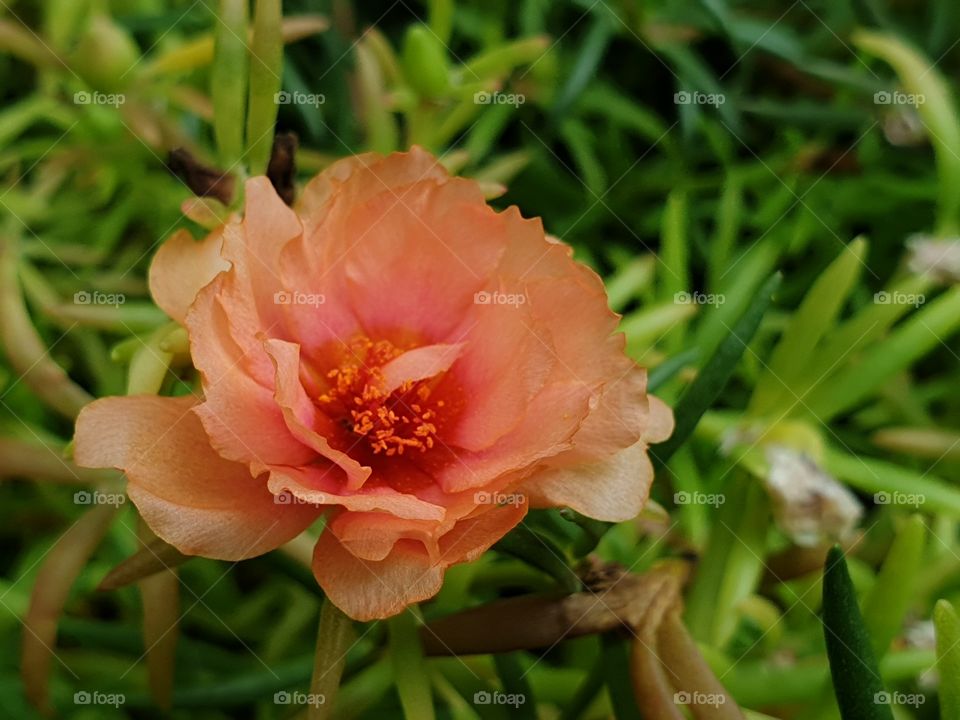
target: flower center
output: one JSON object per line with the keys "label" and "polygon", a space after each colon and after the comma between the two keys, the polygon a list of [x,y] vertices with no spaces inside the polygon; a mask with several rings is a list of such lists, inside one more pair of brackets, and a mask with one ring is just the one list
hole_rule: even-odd
{"label": "flower center", "polygon": [[[435,446],[437,429],[436,424],[437,414],[428,401],[432,391],[427,381],[406,381],[389,391],[382,369],[384,365],[404,353],[390,341],[382,340],[374,342],[364,336],[351,341],[344,359],[339,366],[329,371],[326,376],[330,384],[329,389],[318,398],[321,406],[351,432],[366,439],[375,454],[402,455],[407,448],[423,452]],[[443,407],[443,400],[432,404],[437,408]]]}

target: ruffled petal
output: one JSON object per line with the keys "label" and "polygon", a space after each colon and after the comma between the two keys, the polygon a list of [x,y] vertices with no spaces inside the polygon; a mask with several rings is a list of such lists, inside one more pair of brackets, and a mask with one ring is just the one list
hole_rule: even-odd
{"label": "ruffled petal", "polygon": [[298,535],[318,517],[319,511],[310,505],[277,505],[264,477],[253,477],[244,465],[225,460],[213,450],[196,415],[192,411],[198,401],[193,397],[168,398],[152,396],[103,398],[85,407],[78,418],[75,442],[75,462],[84,467],[115,467],[124,471],[129,479],[128,494],[154,532],[183,553],[233,561],[253,557],[273,549]]}
{"label": "ruffled petal", "polygon": [[149,282],[151,294],[157,305],[172,318],[182,324],[190,307],[201,289],[207,285],[220,273],[230,268],[230,264],[221,257],[223,238],[222,231],[214,231],[202,240],[196,241],[187,230],[182,229],[176,232],[161,245],[154,257],[149,270]]}

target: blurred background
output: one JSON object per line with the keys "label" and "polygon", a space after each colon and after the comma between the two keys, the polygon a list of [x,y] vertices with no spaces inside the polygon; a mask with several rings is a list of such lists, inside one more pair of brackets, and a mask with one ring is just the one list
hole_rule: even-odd
{"label": "blurred background", "polygon": [[[960,135],[955,92],[960,63],[960,5],[950,0],[737,1],[729,0],[528,0],[359,2],[287,0],[273,35],[243,37],[280,3],[198,0],[0,0],[0,545],[0,718],[63,717],[286,718],[300,714],[311,671],[320,591],[295,552],[278,552],[234,566],[204,559],[107,593],[96,588],[107,573],[148,540],[114,475],[74,468],[68,453],[75,412],[93,397],[127,393],[132,377],[151,376],[142,344],[167,355],[156,390],[182,392],[189,372],[166,318],[149,300],[145,271],[158,244],[181,226],[200,237],[237,207],[230,183],[269,170],[276,186],[290,189],[347,154],[426,146],[453,172],[478,179],[495,207],[520,206],[603,276],[633,357],[650,370],[651,388],[677,408],[678,436],[661,451],[653,504],[637,521],[606,528],[557,511],[532,513],[524,528],[552,552],[545,558],[517,539],[450,573],[442,594],[419,611],[426,621],[506,597],[571,588],[564,573],[611,562],[638,575],[674,560],[687,568],[684,621],[706,663],[749,717],[818,720],[838,717],[821,617],[822,570],[828,547],[841,542],[888,700],[873,703],[899,720],[960,716],[960,663],[948,638],[960,639],[949,601],[934,632],[935,602],[960,598],[960,342],[960,239]],[[404,717],[404,661],[423,672],[437,718],[649,718],[728,717],[681,696],[666,714],[640,713],[631,687],[630,634],[611,630],[504,655],[428,658],[403,656],[383,622],[358,628],[333,718]]]}

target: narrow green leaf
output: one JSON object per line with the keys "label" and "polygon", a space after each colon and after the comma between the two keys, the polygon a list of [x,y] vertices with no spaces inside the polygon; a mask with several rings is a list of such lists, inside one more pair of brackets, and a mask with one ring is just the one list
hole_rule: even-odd
{"label": "narrow green leaf", "polygon": [[249,100],[246,131],[247,163],[251,176],[265,173],[271,153],[278,107],[276,96],[281,87],[283,52],[283,42],[281,33],[282,11],[281,0],[256,0],[250,61]]}
{"label": "narrow green leaf", "polygon": [[642,720],[637,704],[630,675],[630,650],[624,637],[613,634],[604,634],[602,638],[602,652],[599,661],[603,667],[609,696],[616,720]]}
{"label": "narrow green leaf", "polygon": [[960,618],[952,604],[945,600],[939,600],[935,606],[934,619],[937,649],[937,666],[940,678],[939,693],[941,718],[960,718]]}
{"label": "narrow green leaf", "polygon": [[614,311],[620,311],[632,300],[636,299],[642,290],[646,288],[652,279],[655,268],[655,259],[653,255],[647,254],[630,260],[606,281],[608,304]]}
{"label": "narrow green leaf", "polygon": [[[846,366],[845,362],[856,358],[858,352],[885,335],[894,324],[915,307],[905,302],[875,302],[860,310],[852,317],[826,336],[811,359],[807,368],[794,389],[798,397],[805,397],[809,391]],[[887,298],[921,298],[932,284],[930,278],[922,276],[909,276],[884,291]]]}
{"label": "narrow green leaf", "polygon": [[671,455],[684,443],[695,428],[701,417],[715,400],[726,384],[756,331],[764,314],[772,301],[772,296],[781,281],[780,274],[773,274],[761,288],[752,304],[733,327],[716,351],[681,397],[675,408],[676,427],[670,440],[656,447],[653,454],[660,464],[665,464]]}
{"label": "narrow green leaf", "polygon": [[389,619],[389,648],[393,666],[393,673],[405,718],[409,720],[432,720],[435,716],[430,684],[417,628],[417,619],[411,610],[407,610]]}
{"label": "narrow green leaf", "polygon": [[906,92],[924,99],[915,106],[929,135],[929,139],[936,152],[940,191],[937,228],[938,233],[944,235],[957,234],[960,218],[960,130],[955,101],[949,87],[936,67],[930,60],[895,36],[864,30],[860,30],[851,36],[854,45],[882,59],[891,65],[897,73]]}
{"label": "narrow green leaf", "polygon": [[529,683],[526,678],[525,670],[519,661],[520,653],[507,653],[493,655],[495,666],[505,694],[512,695],[517,702],[512,705],[511,717],[515,717],[521,720],[537,720],[536,703]]}
{"label": "narrow green leaf", "polygon": [[668,195],[661,225],[661,246],[660,257],[663,266],[661,276],[662,285],[661,292],[663,299],[674,300],[677,293],[688,292],[690,288],[689,259],[686,219],[688,212],[687,194],[680,190],[674,190]]}
{"label": "narrow green leaf", "polygon": [[855,590],[848,571],[842,549],[834,546],[828,554],[824,572],[823,591],[823,619],[825,638],[832,679],[842,720],[894,720],[889,704],[882,701],[889,698],[884,689],[870,639],[858,606]]}
{"label": "narrow green leaf", "polygon": [[247,50],[248,0],[221,0],[218,20],[214,35],[214,57],[210,79],[214,113],[214,130],[220,161],[224,168],[229,168],[239,161],[243,155],[245,107],[249,67],[249,58]]}
{"label": "narrow green leaf", "polygon": [[367,144],[372,150],[382,153],[393,152],[398,146],[398,131],[395,120],[383,101],[384,87],[384,78],[370,38],[363,38],[355,45],[358,90],[361,102],[367,135]]}
{"label": "narrow green leaf", "polygon": [[859,490],[872,493],[886,494],[887,498],[877,498],[882,502],[892,503],[914,507],[922,506],[925,511],[943,513],[953,518],[960,518],[960,490],[927,472],[920,472],[902,467],[893,463],[862,456],[854,456],[827,446],[824,453],[824,468],[833,475]]}
{"label": "narrow green leaf", "polygon": [[514,556],[545,572],[556,580],[566,592],[575,592],[582,589],[579,579],[568,563],[564,553],[553,541],[521,524],[494,545],[494,549]]}
{"label": "narrow green leaf", "polygon": [[740,232],[741,220],[744,213],[743,182],[735,172],[729,172],[725,181],[722,194],[718,203],[715,235],[711,243],[710,252],[710,263],[708,268],[709,286],[712,291],[718,291],[722,274],[731,266],[730,257]]}
{"label": "narrow green leaf", "polygon": [[926,527],[921,515],[913,515],[904,523],[884,561],[874,585],[863,601],[863,614],[865,625],[874,641],[874,649],[878,657],[882,657],[887,651],[893,638],[900,632],[905,617],[915,596],[916,580],[921,569],[926,537]]}
{"label": "narrow green leaf", "polygon": [[428,19],[430,28],[440,42],[445,45],[449,43],[453,25],[454,5],[453,0],[428,0]]}
{"label": "narrow green leaf", "polygon": [[450,90],[449,65],[446,49],[431,29],[423,25],[414,24],[408,28],[404,41],[402,61],[404,73],[408,83],[422,98],[441,98]]}
{"label": "narrow green leaf", "polygon": [[960,328],[960,288],[954,287],[914,314],[894,331],[889,337],[875,344],[856,365],[851,365],[811,392],[805,403],[805,410],[824,423],[838,414],[850,409],[867,398],[895,374],[911,366],[915,361],[943,343],[946,339]]}
{"label": "narrow green leaf", "polygon": [[759,379],[750,403],[750,413],[756,417],[763,417],[791,404],[793,389],[820,340],[831,327],[860,274],[867,247],[864,239],[858,238],[849,245],[817,279],[794,314],[767,364],[766,372]]}
{"label": "narrow green leaf", "polygon": [[552,113],[555,118],[563,117],[597,74],[597,69],[613,36],[612,24],[605,16],[596,15],[583,43],[574,54],[576,61],[569,73],[566,82],[559,92]]}
{"label": "narrow green leaf", "polygon": [[771,237],[750,249],[731,265],[727,265],[725,271],[716,277],[716,286],[711,286],[710,291],[723,298],[722,303],[705,312],[697,328],[696,343],[703,357],[711,356],[729,331],[729,327],[743,314],[753,301],[758,288],[773,272],[781,251],[781,245],[778,238]]}

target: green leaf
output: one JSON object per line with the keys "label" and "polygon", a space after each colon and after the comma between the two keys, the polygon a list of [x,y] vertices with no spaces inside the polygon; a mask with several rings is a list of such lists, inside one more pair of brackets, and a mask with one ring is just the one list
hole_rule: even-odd
{"label": "green leaf", "polygon": [[855,590],[850,577],[842,549],[836,546],[828,553],[823,582],[823,622],[827,651],[834,688],[842,720],[894,720],[889,704],[880,701],[886,696],[870,639],[858,606]]}
{"label": "green leaf", "polygon": [[599,662],[603,665],[607,688],[614,714],[615,720],[642,720],[634,693],[630,673],[630,649],[625,638],[621,636],[606,633],[602,638],[602,653]]}
{"label": "green leaf", "polygon": [[756,417],[764,417],[792,405],[794,388],[821,338],[831,327],[860,274],[867,246],[863,238],[858,238],[849,245],[817,279],[794,314],[767,364],[766,371],[758,382],[750,403],[750,413]]}
{"label": "green leaf", "polygon": [[702,416],[722,391],[756,331],[764,314],[772,301],[772,295],[780,284],[781,276],[775,273],[764,283],[752,304],[733,327],[716,351],[681,397],[675,408],[676,427],[670,439],[654,449],[653,455],[662,466],[687,439]]}
{"label": "green leaf", "polygon": [[423,98],[441,98],[450,91],[449,66],[446,49],[443,44],[426,25],[412,25],[408,28],[404,41],[402,64],[408,84]]}
{"label": "green leaf", "polygon": [[805,410],[824,423],[838,414],[850,409],[867,398],[895,374],[908,368],[921,357],[942,344],[946,339],[960,328],[960,288],[952,288],[909,318],[887,338],[877,343],[854,365],[848,367],[817,387],[808,397]]}
{"label": "green leaf", "polygon": [[510,715],[521,720],[537,720],[536,703],[529,683],[526,678],[526,671],[519,661],[520,653],[508,653],[493,655],[495,666],[505,694],[514,695],[523,700],[512,707]]}
{"label": "green leaf", "polygon": [[557,580],[561,587],[568,592],[574,592],[582,590],[580,580],[570,566],[564,553],[552,540],[532,530],[524,524],[521,524],[494,545],[494,549],[514,556],[545,572]]}
{"label": "green leaf", "polygon": [[956,235],[960,221],[960,129],[954,97],[939,71],[930,60],[895,36],[862,30],[854,33],[851,38],[854,45],[882,59],[894,68],[906,92],[924,98],[915,108],[935,150],[940,184],[937,230],[940,235]]}
{"label": "green leaf", "polygon": [[247,150],[247,165],[251,175],[265,174],[272,149],[275,123],[278,110],[276,95],[280,91],[283,56],[283,43],[281,33],[282,12],[280,0],[256,0],[250,62],[249,99],[246,134]]}
{"label": "green leaf", "polygon": [[605,16],[596,15],[583,43],[574,54],[577,60],[567,76],[567,81],[559,92],[552,113],[555,118],[562,118],[566,116],[570,108],[596,76],[598,67],[613,36],[612,24]]}
{"label": "green leaf", "polygon": [[960,620],[953,605],[945,600],[939,600],[934,608],[934,619],[937,649],[937,666],[940,678],[939,694],[941,714],[942,718],[960,718]]}
{"label": "green leaf", "polygon": [[911,603],[915,599],[916,581],[922,568],[922,561],[926,537],[926,527],[921,515],[913,515],[905,521],[886,556],[875,583],[865,598],[863,610],[864,621],[874,641],[874,649],[880,658],[886,653],[893,639],[901,629],[903,622]]}
{"label": "green leaf", "polygon": [[246,41],[248,18],[248,0],[221,0],[219,16],[215,31],[214,59],[210,78],[214,115],[214,130],[220,161],[225,168],[229,168],[239,161],[243,155],[244,135],[245,102],[247,91],[249,64]]}
{"label": "green leaf", "polygon": [[823,465],[828,472],[859,490],[872,493],[885,493],[892,496],[899,495],[903,500],[898,504],[911,504],[922,505],[925,511],[944,513],[953,518],[960,518],[960,490],[927,472],[923,473],[899,466],[893,463],[862,456],[856,456],[828,447],[824,451]]}

